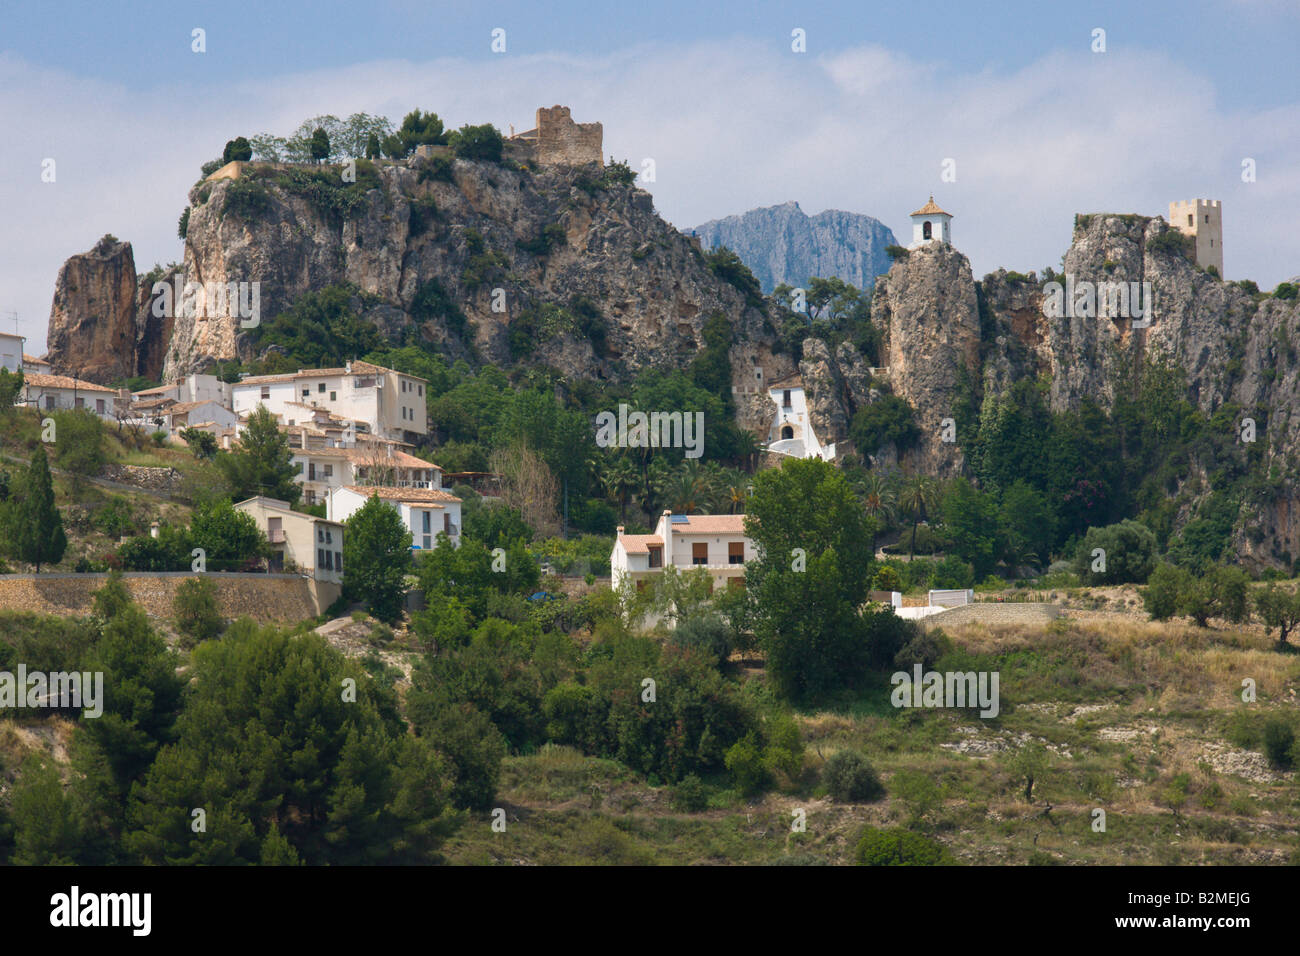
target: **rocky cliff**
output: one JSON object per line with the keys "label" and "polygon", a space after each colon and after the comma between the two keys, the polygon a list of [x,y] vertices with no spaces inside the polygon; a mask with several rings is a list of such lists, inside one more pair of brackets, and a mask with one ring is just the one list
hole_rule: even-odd
{"label": "rocky cliff", "polygon": [[70,257],[60,269],[56,282],[47,335],[48,356],[56,372],[103,384],[137,375],[157,377],[162,367],[162,347],[168,330],[148,313],[149,290],[136,274],[131,244],[106,235],[88,252]]}
{"label": "rocky cliff", "polygon": [[860,288],[872,288],[877,276],[889,269],[890,260],[884,249],[897,242],[891,230],[870,216],[829,209],[810,217],[793,201],[780,205],[752,210],[742,214],[711,221],[685,231],[698,236],[705,248],[726,246],[738,254],[759,280],[764,291],[769,293],[780,283],[806,288],[810,277],[837,277]]}
{"label": "rocky cliff", "polygon": [[[732,329],[731,361],[742,386],[758,365],[770,376],[793,372],[793,358],[771,353],[774,337],[764,304],[712,274],[691,242],[654,213],[651,195],[593,169],[485,163],[438,157],[429,162],[359,164],[357,184],[343,184],[338,167],[308,170],[248,164],[237,178],[202,183],[192,191],[183,273],[185,283],[221,285],[256,282],[262,321],[282,311],[305,293],[336,283],[351,283],[373,298],[365,316],[392,337],[411,327],[432,347],[504,366],[524,362],[550,365],[568,376],[624,381],[644,366],[681,367],[703,346],[702,325],[714,312],[728,316]],[[255,339],[232,307],[222,312],[179,309],[167,350],[164,373],[169,379],[221,359],[254,357]],[[767,410],[741,394],[741,420],[766,421]]]}

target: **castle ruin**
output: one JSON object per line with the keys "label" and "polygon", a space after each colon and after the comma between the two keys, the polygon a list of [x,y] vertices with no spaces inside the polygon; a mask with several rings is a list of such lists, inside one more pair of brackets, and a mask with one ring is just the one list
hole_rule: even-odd
{"label": "castle ruin", "polygon": [[603,125],[599,122],[578,124],[571,119],[570,107],[557,105],[550,108],[537,108],[535,128],[512,136],[510,142],[531,147],[532,158],[540,165],[584,165],[595,163],[603,165]]}

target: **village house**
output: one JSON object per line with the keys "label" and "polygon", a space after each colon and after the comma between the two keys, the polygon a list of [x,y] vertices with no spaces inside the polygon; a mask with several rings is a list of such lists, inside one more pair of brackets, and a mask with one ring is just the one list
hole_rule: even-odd
{"label": "village house", "polygon": [[425,393],[427,382],[423,379],[361,361],[353,361],[340,368],[301,370],[297,372],[244,378],[232,386],[232,408],[237,413],[245,417],[262,404],[284,425],[295,425],[301,420],[314,420],[316,410],[321,409],[367,425],[370,433],[383,438],[412,442],[429,433]]}
{"label": "village house", "polygon": [[17,371],[24,370],[26,357],[22,350],[26,337],[11,333],[0,332],[0,366],[12,373]]}
{"label": "village house", "polygon": [[412,533],[412,550],[429,550],[436,547],[438,534],[446,534],[455,546],[459,546],[461,529],[461,499],[441,489],[429,488],[405,488],[381,486],[370,487],[350,485],[331,489],[328,496],[327,513],[331,520],[344,522],[374,496],[397,510],[404,526]]}
{"label": "village house", "polygon": [[441,469],[436,465],[397,449],[390,443],[366,443],[352,447],[326,447],[293,450],[292,463],[299,473],[294,480],[302,484],[304,503],[311,504],[325,500],[332,489],[348,486],[384,486],[394,488],[441,489]]}
{"label": "village house", "polygon": [[42,411],[82,409],[90,411],[109,421],[115,421],[119,395],[113,389],[65,376],[24,372],[24,385],[20,402]]}
{"label": "village house", "polygon": [[177,403],[188,403],[211,401],[227,408],[231,407],[231,386],[212,375],[204,374],[192,374],[177,379],[175,382],[131,393],[132,403],[147,402],[168,399]]}
{"label": "village house", "polygon": [[270,572],[296,571],[310,579],[315,602],[322,611],[340,597],[343,578],[343,525],[339,522],[295,511],[284,501],[262,496],[257,496],[233,505],[235,509],[253,517],[259,529],[265,533],[273,552],[268,562]]}
{"label": "village house", "polygon": [[42,374],[52,374],[53,369],[50,362],[44,358],[41,358],[24,353],[22,356],[22,366],[25,373],[30,372],[34,372]]}
{"label": "village house", "polygon": [[611,558],[612,585],[617,591],[625,581],[631,581],[637,590],[642,590],[669,565],[684,570],[704,567],[712,578],[714,591],[726,587],[744,587],[744,564],[756,557],[751,540],[744,533],[744,515],[684,515],[665,510],[660,517],[654,535],[629,535],[619,526]]}

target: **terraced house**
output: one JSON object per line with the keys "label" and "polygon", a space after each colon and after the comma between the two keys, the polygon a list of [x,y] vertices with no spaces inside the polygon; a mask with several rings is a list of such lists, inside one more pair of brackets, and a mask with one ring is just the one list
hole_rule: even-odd
{"label": "terraced house", "polygon": [[292,464],[300,471],[295,480],[303,485],[303,500],[307,505],[326,500],[332,490],[348,486],[383,486],[400,489],[440,489],[442,468],[400,450],[391,443],[376,443],[366,442],[350,447],[329,447],[293,449]]}

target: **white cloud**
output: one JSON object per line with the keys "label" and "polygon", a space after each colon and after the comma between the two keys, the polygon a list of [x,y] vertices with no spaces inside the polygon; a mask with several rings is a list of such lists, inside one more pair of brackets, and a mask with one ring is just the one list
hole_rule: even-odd
{"label": "white cloud", "polygon": [[[177,86],[165,80],[142,94],[0,56],[0,82],[8,94],[0,103],[0,200],[9,227],[0,240],[0,313],[18,308],[31,351],[40,351],[58,267],[107,231],[134,243],[138,269],[181,257],[175,224],[199,169],[232,135],[289,131],[307,116],[363,110],[397,119],[411,107],[434,109],[451,125],[485,121],[527,129],[537,106],[568,103],[577,120],[605,123],[605,152],[639,165],[643,157],[655,158],[658,181],[651,186],[660,213],[680,227],[794,198],[809,214],[831,207],[874,215],[904,237],[909,212],[931,194],[955,216],[954,238],[980,275],[999,266],[1023,271],[1057,263],[1067,246],[1074,212],[1111,211],[1163,214],[1169,200],[1199,196],[1224,200],[1227,272],[1268,287],[1300,270],[1295,233],[1279,227],[1300,217],[1300,174],[1293,163],[1300,143],[1300,105],[1256,113],[1224,113],[1208,80],[1166,55],[1145,50],[1103,54],[1048,52],[1022,69],[962,74],[873,45],[822,58],[744,39],[674,46],[644,45],[589,59],[558,55],[358,64],[347,69],[286,75],[271,83],[234,80],[214,87]],[[40,183],[40,160],[49,155],[58,161],[58,183]],[[1258,183],[1240,183],[1241,157],[1258,159]],[[940,162],[951,156],[957,163],[957,182],[940,182]]]}

